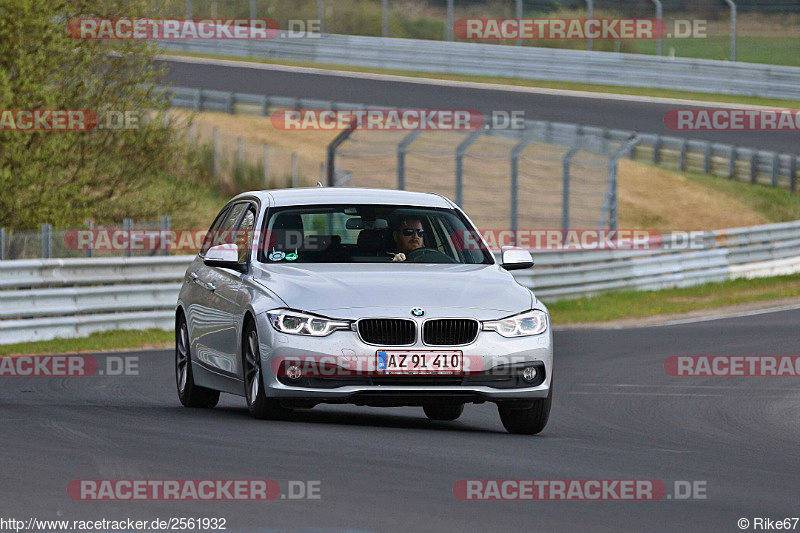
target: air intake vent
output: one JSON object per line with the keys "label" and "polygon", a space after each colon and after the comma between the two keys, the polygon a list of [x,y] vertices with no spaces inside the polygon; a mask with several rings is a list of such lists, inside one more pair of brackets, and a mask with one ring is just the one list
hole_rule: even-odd
{"label": "air intake vent", "polygon": [[358,331],[361,338],[366,343],[384,346],[391,346],[410,345],[414,343],[416,325],[413,321],[404,319],[363,319],[358,322]]}
{"label": "air intake vent", "polygon": [[476,320],[470,319],[438,319],[425,322],[423,334],[424,343],[430,345],[444,346],[469,344],[475,340],[477,336],[479,328],[479,324]]}

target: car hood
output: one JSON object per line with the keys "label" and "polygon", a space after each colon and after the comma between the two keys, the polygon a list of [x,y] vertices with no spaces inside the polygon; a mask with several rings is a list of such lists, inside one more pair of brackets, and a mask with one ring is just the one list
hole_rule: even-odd
{"label": "car hood", "polygon": [[495,265],[387,264],[293,264],[258,267],[254,274],[254,280],[278,296],[291,308],[325,314],[336,311],[335,316],[343,318],[358,318],[369,308],[369,316],[399,316],[391,310],[398,308],[403,317],[414,307],[422,307],[428,316],[444,315],[457,316],[454,310],[463,309],[465,316],[476,316],[471,310],[486,310],[490,316],[505,316],[530,309],[534,300],[531,291],[518,284],[510,273]]}

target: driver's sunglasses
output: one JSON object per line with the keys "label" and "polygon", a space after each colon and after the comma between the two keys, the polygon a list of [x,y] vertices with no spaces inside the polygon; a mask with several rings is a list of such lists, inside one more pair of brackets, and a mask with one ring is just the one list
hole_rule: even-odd
{"label": "driver's sunglasses", "polygon": [[425,232],[423,229],[409,228],[405,228],[401,230],[403,235],[407,237],[411,236],[416,232],[417,236],[422,237],[423,237]]}

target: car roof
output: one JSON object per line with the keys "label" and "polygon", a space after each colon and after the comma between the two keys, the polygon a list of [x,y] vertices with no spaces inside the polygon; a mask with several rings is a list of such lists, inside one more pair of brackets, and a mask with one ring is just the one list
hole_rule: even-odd
{"label": "car roof", "polygon": [[345,187],[307,187],[303,188],[279,189],[246,192],[236,197],[256,197],[263,201],[268,199],[271,206],[278,207],[300,205],[327,204],[371,204],[408,205],[424,207],[451,208],[455,206],[446,198],[436,193],[423,193],[388,189]]}

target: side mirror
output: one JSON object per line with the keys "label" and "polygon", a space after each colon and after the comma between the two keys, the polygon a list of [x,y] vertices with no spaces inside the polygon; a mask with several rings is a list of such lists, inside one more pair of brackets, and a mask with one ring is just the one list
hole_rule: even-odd
{"label": "side mirror", "polygon": [[502,247],[501,267],[509,271],[514,270],[531,268],[534,264],[533,259],[529,251],[524,249],[508,246]]}
{"label": "side mirror", "polygon": [[237,244],[221,244],[209,248],[204,258],[204,263],[208,266],[231,269],[241,272],[246,272],[246,263],[239,263],[239,252]]}

